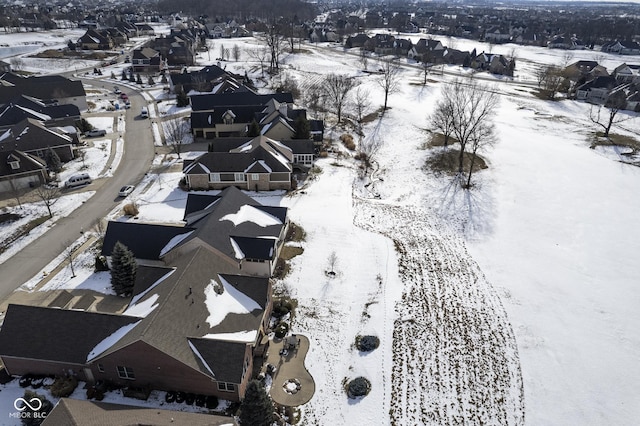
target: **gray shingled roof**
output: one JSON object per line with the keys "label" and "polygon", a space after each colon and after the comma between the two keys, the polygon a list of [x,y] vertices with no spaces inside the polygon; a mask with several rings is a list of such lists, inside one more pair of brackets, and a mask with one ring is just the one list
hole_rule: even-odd
{"label": "gray shingled roof", "polygon": [[265,105],[270,99],[274,99],[280,102],[289,103],[293,103],[293,97],[291,93],[278,93],[261,95],[250,92],[233,92],[235,93],[213,94],[203,94],[190,96],[192,111],[202,111],[211,110],[220,106],[236,106]]}
{"label": "gray shingled roof", "polygon": [[141,259],[158,260],[164,247],[175,237],[189,232],[193,230],[189,228],[185,227],[127,222],[110,221],[107,226],[102,249],[102,254],[106,256],[110,256],[114,246],[119,241],[134,253],[135,257]]}
{"label": "gray shingled roof", "polygon": [[[0,334],[0,356],[8,356],[70,363],[85,364],[88,355],[96,345],[122,327],[136,322],[140,319],[123,315],[116,315],[11,304],[7,310]],[[36,333],[38,338],[28,338]]]}
{"label": "gray shingled roof", "polygon": [[44,426],[120,426],[143,425],[168,426],[180,425],[201,426],[212,426],[235,425],[234,419],[230,417],[200,413],[193,413],[151,408],[106,403],[62,398],[48,415],[42,424]]}

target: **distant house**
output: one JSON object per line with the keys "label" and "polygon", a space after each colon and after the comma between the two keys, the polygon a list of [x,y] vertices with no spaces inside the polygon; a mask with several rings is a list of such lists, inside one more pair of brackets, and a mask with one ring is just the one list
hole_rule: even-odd
{"label": "distant house", "polygon": [[637,42],[631,41],[619,41],[617,40],[612,42],[606,43],[601,47],[601,51],[609,53],[614,53],[622,55],[636,55],[640,54],[640,46]]}
{"label": "distant house", "polygon": [[587,81],[593,80],[595,78],[601,76],[608,76],[609,74],[606,69],[606,68],[594,61],[581,60],[567,66],[563,71],[563,75],[573,81],[576,81],[583,77]]}
{"label": "distant house", "polygon": [[114,48],[115,44],[114,40],[108,33],[100,32],[95,29],[91,28],[86,31],[84,35],[77,40],[76,44],[80,49],[85,50],[109,50]]}
{"label": "distant house", "polygon": [[163,60],[159,52],[148,47],[137,49],[134,50],[131,58],[131,63],[134,73],[158,73],[163,70]]}
{"label": "distant house", "polygon": [[571,37],[563,36],[558,35],[553,37],[547,44],[547,48],[567,49],[572,50],[581,50],[586,48],[585,44],[579,39],[575,37]]}
{"label": "distant house", "polygon": [[287,190],[291,189],[292,164],[294,160],[292,150],[281,143],[263,136],[259,136],[247,142],[243,145],[227,153],[213,152],[206,153],[191,162],[185,162],[183,169],[187,186],[191,189],[222,189],[230,186],[234,186],[242,189],[264,191],[282,189]]}
{"label": "distant house", "polygon": [[136,23],[135,25],[140,36],[144,36],[155,35],[155,31],[154,31],[153,27],[148,24],[144,23]]}
{"label": "distant house", "polygon": [[600,76],[593,80],[579,86],[576,90],[576,99],[598,104],[605,103],[608,98],[611,91],[620,84],[614,76]]}
{"label": "distant house", "polygon": [[494,74],[507,75],[512,76],[515,65],[515,61],[511,59],[511,60],[502,55],[494,54],[489,54],[482,52],[474,58],[471,63],[472,68],[479,70],[487,71]]}
{"label": "distant house", "polygon": [[190,66],[195,64],[196,46],[196,40],[192,37],[186,34],[171,34],[163,37],[158,37],[153,40],[150,47],[159,52],[161,56],[167,60],[168,65],[172,66],[177,65],[186,65]]}
{"label": "distant house", "polygon": [[[407,54],[410,59],[414,59],[418,61],[425,62],[426,56],[429,52],[433,52],[444,51],[445,48],[440,41],[432,39],[425,39],[423,38],[410,48]],[[439,55],[440,57],[443,55]]]}
{"label": "distant house", "polygon": [[412,47],[412,43],[410,40],[406,39],[395,39],[394,42],[394,55],[403,57],[407,56],[409,52]]}
{"label": "distant house", "polygon": [[241,88],[243,83],[218,66],[214,65],[210,65],[204,67],[200,70],[175,74],[171,74],[169,80],[171,91],[175,93],[182,91],[188,93],[192,91],[201,92],[210,92],[214,94],[233,92]]}
{"label": "distant house", "polygon": [[[139,250],[160,253],[158,265],[139,265],[128,309],[119,314],[9,304],[0,333],[0,356],[8,374],[72,375],[90,384],[102,381],[139,388],[180,391],[236,401],[241,400],[254,370],[254,357],[263,355],[266,349],[265,337],[272,308],[270,274],[280,253],[288,227],[287,208],[262,206],[235,188],[228,188],[217,196],[189,194],[185,211],[185,224],[182,234],[161,233],[165,239],[154,237],[142,243],[138,230],[142,224],[134,222],[109,222],[102,253],[109,257],[116,240],[132,247],[137,258],[141,255]],[[31,339],[19,338],[30,330]]]}
{"label": "distant house", "polygon": [[640,65],[634,64],[628,64],[624,63],[613,70],[612,74],[617,80],[621,82],[634,83],[640,83]]}
{"label": "distant house", "polygon": [[503,43],[507,42],[511,40],[511,35],[508,30],[499,28],[495,26],[487,29],[484,34],[484,40],[488,42]]}
{"label": "distant house", "polygon": [[472,60],[472,56],[470,52],[447,48],[444,52],[443,58],[444,62],[452,65],[456,65],[464,67],[469,67]]}
{"label": "distant house", "polygon": [[46,163],[42,159],[15,149],[10,149],[0,143],[0,193],[11,194],[17,191],[39,186],[45,183],[49,180],[49,176]]}
{"label": "distant house", "polygon": [[31,118],[42,122],[47,127],[55,127],[66,126],[73,127],[80,118],[81,114],[77,106],[71,104],[55,105],[47,105],[37,99],[21,95],[0,107],[0,130],[6,129],[18,123],[27,118]]}
{"label": "distant house", "polygon": [[361,33],[356,35],[347,37],[346,41],[345,42],[345,47],[348,48],[362,48],[369,39],[369,36],[366,35]]}

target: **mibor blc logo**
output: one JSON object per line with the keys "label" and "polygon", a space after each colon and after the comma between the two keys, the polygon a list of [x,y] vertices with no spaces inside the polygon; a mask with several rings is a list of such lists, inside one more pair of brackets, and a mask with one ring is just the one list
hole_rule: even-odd
{"label": "mibor blc logo", "polygon": [[[46,412],[39,412],[43,405],[42,401],[38,398],[32,398],[29,400],[24,399],[26,398],[19,397],[15,399],[13,406],[18,412],[9,413],[9,416],[13,418],[37,418],[42,419],[46,418],[47,414]],[[31,411],[25,411],[28,407]]]}

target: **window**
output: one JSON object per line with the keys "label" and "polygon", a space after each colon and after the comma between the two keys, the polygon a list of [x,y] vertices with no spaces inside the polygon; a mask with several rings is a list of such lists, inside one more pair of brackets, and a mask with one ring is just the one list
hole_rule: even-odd
{"label": "window", "polygon": [[235,173],[234,175],[236,183],[237,182],[244,182],[246,178],[244,173]]}
{"label": "window", "polygon": [[104,373],[104,368],[103,364],[98,363],[97,366],[98,371],[102,373]]}
{"label": "window", "polygon": [[18,169],[19,169],[20,165],[19,161],[11,161],[9,162],[11,169],[15,170]]}
{"label": "window", "polygon": [[209,177],[209,181],[212,182],[220,182],[220,174],[218,173],[210,173]]}
{"label": "window", "polygon": [[218,382],[218,390],[224,391],[231,392],[235,391],[235,385],[232,383]]}
{"label": "window", "polygon": [[135,379],[135,375],[132,368],[128,367],[121,366],[117,366],[117,368],[118,376],[123,379],[133,380]]}
{"label": "window", "polygon": [[251,175],[251,179],[254,180],[259,180],[259,174],[254,173],[252,174]]}

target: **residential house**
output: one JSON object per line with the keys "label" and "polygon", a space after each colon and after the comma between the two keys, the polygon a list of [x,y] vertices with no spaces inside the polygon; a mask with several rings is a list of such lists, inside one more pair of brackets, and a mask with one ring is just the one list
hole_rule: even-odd
{"label": "residential house", "polygon": [[196,44],[196,39],[185,34],[171,34],[163,37],[158,37],[153,40],[150,47],[160,52],[160,55],[167,60],[168,65],[172,66],[179,65],[183,66],[185,65],[190,66],[195,64]]}
{"label": "residential house", "polygon": [[190,162],[185,162],[183,169],[187,187],[191,189],[221,189],[232,186],[248,190],[264,191],[282,189],[287,190],[291,189],[291,176],[293,169],[292,164],[294,160],[292,150],[281,143],[263,136],[259,136],[247,142],[243,145],[227,153],[213,152],[207,153]]}
{"label": "residential house", "polygon": [[365,44],[370,38],[366,34],[360,33],[362,34],[358,34],[351,36],[347,37],[346,41],[345,42],[345,47],[348,48],[362,48]]}
{"label": "residential house", "polygon": [[471,63],[471,67],[478,70],[487,71],[494,74],[507,75],[512,76],[515,68],[515,60],[511,59],[511,60],[502,55],[493,54],[489,54],[482,52],[473,59]]}
{"label": "residential house", "polygon": [[619,41],[618,40],[603,44],[601,48],[601,51],[609,53],[614,53],[622,55],[640,55],[640,46],[637,42],[631,41]]}
{"label": "residential house", "polygon": [[132,54],[131,63],[134,73],[160,73],[164,68],[164,62],[159,52],[149,47],[144,47],[139,49],[135,49]]}
{"label": "residential house", "polygon": [[574,82],[581,80],[584,82],[592,80],[597,77],[602,76],[608,76],[609,74],[605,68],[596,61],[581,60],[567,66],[563,71],[564,76]]}
{"label": "residential house", "polygon": [[68,162],[74,158],[74,140],[71,136],[57,132],[55,128],[47,128],[40,121],[30,118],[26,118],[0,134],[0,149],[7,150],[17,150],[45,159],[47,150],[50,148],[59,156],[62,162]]}
{"label": "residential house", "polygon": [[150,36],[155,35],[155,32],[153,27],[146,23],[135,23],[136,28],[139,36]]}
{"label": "residential house", "polygon": [[605,103],[608,98],[611,91],[620,84],[614,76],[601,76],[592,80],[577,87],[576,92],[576,99],[598,104]]}
{"label": "residential house", "polygon": [[[269,272],[282,247],[288,224],[286,208],[262,206],[235,188],[228,188],[218,196],[190,194],[185,211],[186,233],[168,240],[152,239],[147,243],[156,246],[152,251],[161,253],[162,266],[138,266],[134,288],[128,307],[120,315],[67,309],[9,305],[0,334],[0,357],[7,371],[13,375],[35,374],[72,375],[91,384],[97,381],[108,381],[122,386],[187,392],[236,401],[242,400],[247,384],[252,377],[254,356],[260,356],[266,349],[266,335],[272,305]],[[136,247],[140,224],[133,222],[109,222],[102,252],[109,257],[115,240]],[[32,339],[22,339],[28,329]]]}
{"label": "residential house", "polygon": [[42,422],[42,426],[68,426],[98,424],[105,426],[149,425],[164,426],[171,426],[175,424],[180,424],[194,426],[236,426],[237,424],[233,418],[205,413],[194,413],[147,407],[134,406],[65,398],[61,398]]}
{"label": "residential house", "polygon": [[557,35],[552,38],[547,44],[548,49],[549,48],[567,49],[574,50],[581,50],[586,49],[584,42],[574,36],[570,37],[563,36]]}
{"label": "residential house", "polygon": [[7,62],[0,60],[0,73],[12,72],[11,71],[11,64]]}
{"label": "residential house", "polygon": [[182,91],[188,93],[193,90],[199,92],[210,92],[214,94],[233,92],[242,87],[242,82],[237,78],[228,73],[223,69],[215,65],[208,65],[197,71],[177,73],[171,74],[169,80],[171,91],[175,93]]}
{"label": "residential house", "polygon": [[471,53],[467,51],[462,51],[460,50],[447,48],[444,52],[443,58],[444,62],[452,65],[456,65],[464,67],[469,67],[471,64],[472,58],[475,57],[475,50]]}
{"label": "residential house", "polygon": [[425,56],[428,52],[440,51],[444,51],[445,48],[440,41],[432,39],[426,39],[422,38],[414,45],[410,48],[407,55],[411,59],[424,62]]}
{"label": "residential house", "polygon": [[487,28],[484,34],[484,41],[488,42],[499,43],[503,43],[507,42],[511,40],[511,35],[509,31],[505,29],[502,29],[497,26]]}
{"label": "residential house", "polygon": [[390,55],[394,54],[394,45],[395,37],[391,35],[387,34],[375,34],[371,39],[373,50],[376,54],[381,55]]}
{"label": "residential house", "polygon": [[8,194],[12,194],[17,191],[39,186],[49,181],[49,176],[46,163],[41,159],[35,156],[13,149],[8,149],[5,145],[0,143],[0,193]]}
{"label": "residential house", "polygon": [[85,50],[109,50],[114,49],[115,43],[111,36],[107,33],[101,32],[95,29],[91,28],[86,31],[84,35],[77,40],[76,44],[80,49]]}
{"label": "residential house", "polygon": [[75,127],[76,122],[80,119],[80,112],[77,106],[71,104],[55,105],[47,105],[37,99],[21,95],[0,107],[0,130],[8,128],[18,123],[26,118],[31,118],[37,120],[42,121],[46,127]]}
{"label": "residential house", "polygon": [[407,56],[409,52],[412,47],[412,43],[410,40],[406,39],[395,39],[393,44],[394,46],[394,53],[396,56],[405,57]]}
{"label": "residential house", "polygon": [[5,73],[0,76],[0,104],[5,105],[22,95],[37,99],[46,105],[61,105],[68,104],[75,105],[81,111],[85,111],[89,108],[86,101],[86,93],[83,85],[80,80],[72,80],[60,75],[31,76],[27,77],[12,73]]}
{"label": "residential house", "polygon": [[634,64],[629,64],[623,63],[617,67],[613,70],[612,74],[617,80],[621,82],[636,83],[640,83],[640,65]]}

